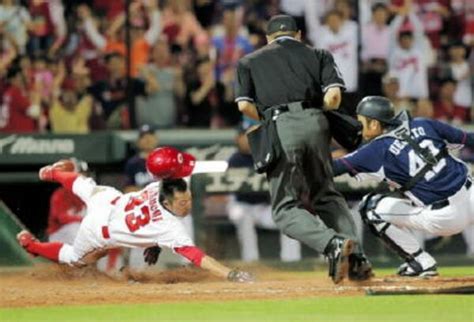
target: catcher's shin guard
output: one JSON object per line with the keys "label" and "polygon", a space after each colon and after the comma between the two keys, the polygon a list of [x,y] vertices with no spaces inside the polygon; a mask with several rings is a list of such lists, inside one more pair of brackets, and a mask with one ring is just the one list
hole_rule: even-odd
{"label": "catcher's shin guard", "polygon": [[383,241],[386,246],[390,249],[396,253],[406,261],[411,261],[414,259],[413,255],[406,251],[395,242],[390,236],[390,232],[389,230],[392,225],[381,218],[381,216],[375,211],[378,204],[381,200],[387,196],[383,194],[377,194],[371,193],[364,197],[359,206],[359,211],[364,222],[369,228],[372,233]]}

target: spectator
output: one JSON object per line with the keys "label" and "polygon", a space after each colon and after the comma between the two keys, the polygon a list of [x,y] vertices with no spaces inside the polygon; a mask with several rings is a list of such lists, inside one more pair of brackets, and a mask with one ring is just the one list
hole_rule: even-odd
{"label": "spectator", "polygon": [[215,13],[217,5],[217,2],[212,0],[193,0],[193,8],[197,19],[200,25],[204,28],[210,28],[213,23]]}
{"label": "spectator", "polygon": [[358,3],[358,18],[359,24],[364,25],[366,25],[370,23],[370,22],[373,18],[373,10],[375,6],[379,5],[379,4],[383,6],[389,11],[390,11],[391,5],[391,0],[359,0]]}
{"label": "spectator", "polygon": [[84,134],[89,132],[89,119],[91,115],[93,106],[93,99],[91,95],[84,95],[80,96],[74,85],[74,81],[70,79],[65,80],[66,72],[64,65],[61,64],[60,70],[56,76],[54,81],[53,98],[51,107],[49,113],[49,118],[51,129],[53,133],[61,133]]}
{"label": "spectator", "polygon": [[412,109],[412,116],[414,117],[433,118],[434,113],[432,101],[428,99],[420,99]]}
{"label": "spectator", "polygon": [[112,21],[119,16],[125,11],[125,5],[123,1],[98,0],[93,0],[93,6],[94,10],[100,13],[104,13],[104,16],[110,21]]}
{"label": "spectator", "polygon": [[37,121],[41,113],[39,88],[35,87],[30,97],[28,94],[28,90],[25,77],[24,76],[21,69],[17,66],[11,66],[7,74],[7,87],[5,92],[3,95],[3,103],[0,107],[0,132],[34,132],[38,130]]}
{"label": "spectator", "polygon": [[451,17],[451,11],[450,4],[451,0],[415,0],[415,9],[423,24],[425,32],[430,41],[432,46],[437,49],[441,47],[442,37],[445,29],[444,26],[444,22]]}
{"label": "spectator", "polygon": [[396,8],[398,11],[404,5],[411,6],[413,11],[419,18],[422,24],[425,33],[429,39],[432,46],[437,49],[440,48],[442,32],[444,31],[444,21],[449,18],[451,14],[450,9],[450,0],[403,0]]}
{"label": "spectator", "polygon": [[[238,240],[240,245],[242,260],[247,262],[259,260],[258,238],[257,237],[256,227],[274,230],[279,230],[272,218],[271,212],[270,197],[268,192],[252,192],[250,193],[237,193],[229,198],[227,206],[229,217],[236,227]],[[253,161],[245,132],[245,126],[240,126],[236,141],[238,151],[233,154],[229,160],[229,168],[242,168],[253,169]],[[290,238],[282,233],[280,233],[280,246],[281,244],[280,256],[281,260],[287,262],[301,260],[301,244],[295,240]]]}
{"label": "spectator", "polygon": [[46,56],[40,55],[32,59],[32,82],[41,84],[42,91],[41,92],[41,98],[43,103],[49,105],[51,95],[53,88],[53,80],[54,76],[51,70],[48,65],[49,61]]}
{"label": "spectator", "polygon": [[229,79],[233,81],[232,77],[235,73],[237,62],[241,57],[253,51],[253,47],[246,36],[239,34],[239,24],[238,24],[235,10],[228,9],[223,12],[223,18],[222,22],[224,29],[224,34],[215,36],[212,38],[213,45],[216,50],[216,78],[221,81]]}
{"label": "spectator", "polygon": [[217,80],[221,82],[225,87],[225,94],[224,99],[229,107],[223,115],[227,125],[234,125],[238,123],[240,119],[240,114],[237,108],[233,102],[234,98],[234,93],[236,69],[238,60],[245,55],[253,51],[253,47],[247,37],[239,34],[239,26],[237,18],[237,14],[235,9],[226,9],[223,14],[224,35],[213,36],[213,45],[216,50],[216,59],[215,72]]}
{"label": "spectator", "polygon": [[[53,192],[50,198],[50,205],[48,221],[48,226],[46,231],[49,241],[56,241],[64,243],[72,244],[77,234],[80,224],[86,213],[86,206],[79,197],[76,196],[72,191],[61,186]],[[76,172],[85,173],[88,171],[88,166],[86,162],[76,159],[72,159],[74,162]]]}
{"label": "spectator", "polygon": [[168,44],[163,40],[159,40],[154,47],[152,57],[154,62],[145,66],[141,70],[141,75],[149,84],[153,84],[154,91],[150,92],[147,97],[139,98],[137,106],[137,121],[139,126],[149,124],[156,128],[170,128],[176,126],[177,118],[177,106],[175,96],[181,89],[180,67],[174,68],[170,66],[171,58],[170,50]]}
{"label": "spectator", "polygon": [[467,54],[465,46],[460,42],[454,42],[449,48],[449,59],[450,57],[449,65],[450,73],[453,79],[457,82],[456,89],[454,96],[454,101],[455,105],[468,109],[472,106],[473,102],[471,80],[471,71],[469,65],[467,61]]}
{"label": "spectator", "polygon": [[306,36],[306,28],[305,13],[307,0],[280,0],[280,9],[281,13],[292,16],[295,20],[297,24],[298,28],[301,32],[303,38],[307,37]]}
{"label": "spectator", "polygon": [[346,19],[341,11],[332,10],[327,15],[325,21],[325,26],[322,27],[316,38],[312,39],[313,44],[319,48],[327,50],[332,54],[337,65],[343,77],[345,83],[346,91],[343,96],[342,105],[349,112],[354,113],[355,106],[357,105],[358,75],[358,57],[357,46],[358,48],[357,24],[353,21]]}
{"label": "spectator", "polygon": [[[395,17],[391,24],[391,46],[389,58],[389,72],[399,79],[400,86],[399,97],[404,98],[413,99],[428,98],[427,64],[424,55],[424,40],[423,27],[414,12],[411,12],[407,15],[399,15]],[[400,28],[406,17],[411,24],[411,27]],[[409,8],[405,8],[405,14],[409,12]]]}
{"label": "spectator", "polygon": [[28,27],[30,23],[31,18],[28,10],[24,7],[15,3],[15,0],[2,0],[0,6],[0,29],[4,30],[4,31],[9,33],[15,41],[16,45],[20,54],[24,54],[26,45],[28,40]]}
{"label": "spectator", "polygon": [[7,73],[8,68],[18,55],[18,51],[15,39],[13,37],[7,30],[0,27],[0,79]]}
{"label": "spectator", "polygon": [[401,98],[398,95],[400,87],[398,78],[390,74],[386,74],[382,79],[382,83],[383,95],[389,99],[393,103],[394,107],[395,113],[399,113],[400,111],[405,110],[412,111],[413,105],[409,100]]}
{"label": "spectator", "polygon": [[[107,69],[109,73],[109,77],[105,80],[94,83],[89,90],[90,93],[100,105],[108,128],[130,128],[127,105],[129,97],[127,95],[127,82],[125,62],[125,58],[120,53],[112,53],[107,55],[105,59]],[[146,95],[147,91],[154,92],[153,84],[146,84],[142,81],[138,79],[132,78],[131,90],[132,100],[138,96],[142,96]]]}
{"label": "spectator", "polygon": [[29,3],[29,12],[31,16],[31,24],[29,41],[28,46],[28,52],[35,55],[42,54],[46,54],[51,57],[55,55],[62,45],[66,37],[67,30],[64,15],[64,9],[60,0],[31,0]]}
{"label": "spectator", "polygon": [[187,48],[191,41],[197,36],[198,36],[206,33],[188,6],[187,1],[185,0],[167,0],[162,13],[162,24],[163,32],[167,37],[170,44],[174,44],[179,46],[183,49]]}
{"label": "spectator", "polygon": [[[131,37],[132,41],[131,54],[131,72],[133,76],[137,75],[140,67],[148,62],[149,58],[149,54],[160,33],[160,15],[155,1],[145,1],[147,14],[149,14],[150,26],[146,31],[144,21],[137,21],[131,27]],[[97,28],[92,19],[90,8],[85,5],[81,5],[78,9],[78,15],[84,22],[85,31],[90,41],[99,49],[105,53],[117,52],[125,56],[126,52],[126,47],[123,36],[119,35],[125,21],[124,13],[117,17],[108,32],[108,39],[98,32]],[[140,10],[139,2],[134,2],[134,11]]]}
{"label": "spectator", "polygon": [[226,110],[224,104],[225,88],[223,84],[215,80],[214,71],[214,66],[212,62],[209,58],[198,60],[196,67],[197,73],[197,80],[190,82],[187,87],[185,100],[187,109],[188,119],[188,126],[193,127],[217,128],[224,126],[224,120],[223,116]]}
{"label": "spectator", "polygon": [[389,52],[390,32],[387,23],[389,15],[388,8],[382,3],[376,3],[372,8],[372,20],[368,23],[362,26],[362,48],[361,54],[363,74],[364,81],[362,83],[363,85],[361,89],[365,95],[381,95],[381,87],[380,87],[382,75],[387,71],[387,59]]}
{"label": "spectator", "polygon": [[449,78],[441,81],[441,85],[439,91],[438,99],[434,105],[434,116],[436,119],[454,123],[459,124],[469,121],[469,110],[460,106],[456,105],[454,101],[454,96],[456,89],[456,83],[453,79]]}
{"label": "spectator", "polygon": [[321,23],[327,15],[328,12],[334,9],[335,4],[335,0],[319,0],[321,1],[305,0],[305,6],[304,11],[306,26],[307,33],[306,37],[313,45],[317,45],[313,41],[317,38],[321,29]]}
{"label": "spectator", "polygon": [[474,2],[471,0],[452,0],[451,3],[452,8],[455,14],[455,18],[458,22],[460,20],[461,24],[454,24],[458,27],[461,27],[462,36],[461,36],[464,43],[469,46],[474,46]]}

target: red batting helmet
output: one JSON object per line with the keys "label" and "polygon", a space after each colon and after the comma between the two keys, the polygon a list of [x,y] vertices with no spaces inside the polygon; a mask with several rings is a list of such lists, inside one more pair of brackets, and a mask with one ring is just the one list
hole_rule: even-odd
{"label": "red batting helmet", "polygon": [[171,147],[162,147],[154,150],[150,153],[146,161],[146,167],[148,172],[156,179],[176,179],[186,177],[192,174],[195,164],[195,158],[191,154],[179,151],[178,149]]}

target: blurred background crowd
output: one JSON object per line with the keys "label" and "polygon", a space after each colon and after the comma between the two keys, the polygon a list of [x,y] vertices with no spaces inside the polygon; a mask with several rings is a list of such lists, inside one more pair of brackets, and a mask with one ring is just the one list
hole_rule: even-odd
{"label": "blurred background crowd", "polygon": [[333,54],[346,83],[343,105],[351,111],[364,95],[385,95],[393,101],[397,109],[408,109],[416,116],[430,117],[460,124],[474,121],[472,92],[474,56],[474,0],[164,0],[0,0],[0,132],[86,133],[104,129],[135,129],[146,123],[156,128],[222,128],[235,126],[241,119],[234,101],[235,68],[238,58],[265,45],[265,21],[277,12],[295,16],[307,44],[328,50]]}

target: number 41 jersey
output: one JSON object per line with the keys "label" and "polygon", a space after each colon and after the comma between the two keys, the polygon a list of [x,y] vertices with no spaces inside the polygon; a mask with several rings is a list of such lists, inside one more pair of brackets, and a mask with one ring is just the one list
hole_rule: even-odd
{"label": "number 41 jersey", "polygon": [[173,249],[188,246],[194,246],[193,242],[186,231],[181,221],[162,206],[159,201],[160,186],[160,182],[153,182],[140,191],[122,195],[117,201],[113,211],[110,217],[109,228],[110,237],[113,241],[114,245],[129,247],[146,247],[158,245]]}
{"label": "number 41 jersey", "polygon": [[[334,161],[333,165],[335,176],[347,172],[356,177],[363,173],[380,178],[399,186],[403,186],[425,166],[425,162],[419,157],[408,143],[389,136],[382,136],[370,142],[349,155]],[[468,170],[466,165],[461,161],[451,156],[447,156],[441,160],[417,182],[415,186],[405,193],[416,203],[427,205],[437,201],[445,199],[455,194],[463,185],[467,178]],[[447,144],[451,145],[465,145],[468,134],[443,122],[421,118],[417,118],[410,121],[411,136],[421,147],[429,149],[433,155],[437,155],[442,149],[447,148]]]}

